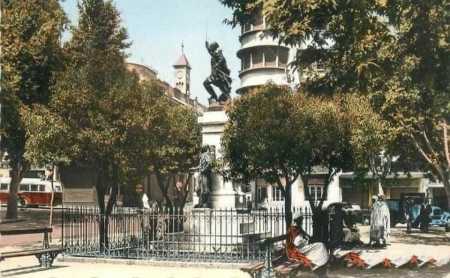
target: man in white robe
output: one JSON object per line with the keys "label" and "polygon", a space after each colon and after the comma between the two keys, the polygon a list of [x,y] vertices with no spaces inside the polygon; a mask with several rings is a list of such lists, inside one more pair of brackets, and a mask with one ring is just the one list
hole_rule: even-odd
{"label": "man in white robe", "polygon": [[387,205],[384,201],[384,197],[381,195],[379,195],[377,200],[373,203],[372,208],[370,223],[371,223],[370,228],[370,246],[385,246],[388,242],[388,238],[390,234],[390,214],[389,209]]}

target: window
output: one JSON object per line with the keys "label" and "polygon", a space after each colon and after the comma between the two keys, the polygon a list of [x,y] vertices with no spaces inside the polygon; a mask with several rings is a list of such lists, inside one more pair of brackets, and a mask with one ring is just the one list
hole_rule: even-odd
{"label": "window", "polygon": [[0,186],[0,190],[5,191],[9,190],[8,189],[8,184],[1,184]]}
{"label": "window", "polygon": [[45,192],[45,185],[44,184],[40,184],[39,187],[39,191],[41,192]]}
{"label": "window", "polygon": [[250,55],[249,53],[245,53],[242,57],[242,70],[244,70],[249,69],[251,64],[250,61]]}
{"label": "window", "polygon": [[38,190],[38,184],[31,184],[30,187],[30,191],[35,192],[39,191]]}
{"label": "window", "polygon": [[27,184],[21,184],[19,187],[19,191],[29,191],[29,185]]}
{"label": "window", "polygon": [[256,191],[256,201],[259,202],[263,202],[267,197],[267,187],[263,186],[257,186]]}
{"label": "window", "polygon": [[261,51],[256,51],[252,53],[252,67],[262,67],[263,65],[263,52]]}
{"label": "window", "polygon": [[61,186],[56,186],[55,189],[55,191],[60,192],[61,192]]}
{"label": "window", "polygon": [[266,48],[264,52],[265,56],[265,66],[273,67],[276,66],[276,49],[270,48]]}
{"label": "window", "polygon": [[322,184],[309,184],[308,187],[309,196],[312,200],[317,201],[321,200],[322,198],[326,198],[325,194],[324,193],[324,185]]}
{"label": "window", "polygon": [[283,194],[281,190],[278,186],[274,185],[272,187],[272,200],[275,201],[283,201],[284,199],[284,198]]}
{"label": "window", "polygon": [[289,54],[287,49],[283,49],[279,51],[279,61],[278,66],[281,67],[285,67],[287,65],[288,59],[288,54]]}
{"label": "window", "polygon": [[253,29],[256,30],[260,30],[264,28],[264,22],[263,17],[261,13],[262,12],[259,12],[253,16],[252,21]]}

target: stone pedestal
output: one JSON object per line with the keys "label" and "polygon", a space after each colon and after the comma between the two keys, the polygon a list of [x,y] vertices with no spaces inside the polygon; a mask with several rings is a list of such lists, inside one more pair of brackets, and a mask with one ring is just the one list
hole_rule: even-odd
{"label": "stone pedestal", "polygon": [[[202,128],[202,145],[211,145],[215,146],[215,153],[216,159],[221,159],[223,155],[221,149],[221,140],[225,125],[228,120],[227,116],[222,106],[218,105],[208,107],[210,108],[200,117],[198,121]],[[210,195],[210,202],[213,209],[235,208],[236,194],[231,181],[224,181],[223,177],[218,172],[212,172],[212,191]]]}

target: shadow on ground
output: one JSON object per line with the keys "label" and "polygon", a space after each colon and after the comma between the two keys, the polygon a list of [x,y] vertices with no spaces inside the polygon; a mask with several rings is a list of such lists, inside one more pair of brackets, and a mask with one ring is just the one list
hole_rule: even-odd
{"label": "shadow on ground", "polygon": [[[12,277],[22,275],[39,272],[44,272],[50,270],[39,266],[29,266],[27,267],[22,267],[11,269],[9,269],[1,271],[1,273],[0,277]],[[50,269],[66,268],[66,266],[52,266],[52,268]]]}
{"label": "shadow on ground", "polygon": [[445,232],[444,230],[431,230],[427,233],[417,231],[413,231],[413,233],[407,234],[405,230],[395,229],[392,233],[391,243],[416,244],[433,245],[446,246],[450,246],[450,234]]}

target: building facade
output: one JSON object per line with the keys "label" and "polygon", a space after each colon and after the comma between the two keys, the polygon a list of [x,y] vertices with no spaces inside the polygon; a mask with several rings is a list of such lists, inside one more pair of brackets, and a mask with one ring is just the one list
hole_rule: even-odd
{"label": "building facade", "polygon": [[270,34],[266,24],[265,19],[261,14],[256,14],[248,23],[241,26],[241,34],[239,38],[241,46],[237,53],[238,58],[241,60],[241,69],[239,73],[239,77],[241,82],[241,86],[236,92],[242,94],[250,89],[270,82],[279,85],[289,85],[287,73],[289,60],[293,54],[294,50],[287,46],[281,44],[275,39]]}

